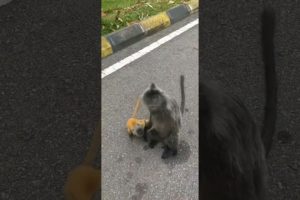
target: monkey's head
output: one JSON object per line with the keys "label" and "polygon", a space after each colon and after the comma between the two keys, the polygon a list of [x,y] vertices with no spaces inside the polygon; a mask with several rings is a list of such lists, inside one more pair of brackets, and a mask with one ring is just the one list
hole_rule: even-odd
{"label": "monkey's head", "polygon": [[166,105],[166,98],[164,92],[153,83],[151,83],[150,87],[147,89],[145,91],[142,96],[142,99],[144,103],[148,108],[150,112],[154,112],[159,110]]}
{"label": "monkey's head", "polygon": [[142,137],[144,134],[144,126],[138,124],[134,129],[133,134],[134,135],[138,137]]}
{"label": "monkey's head", "polygon": [[129,136],[133,136],[133,135],[138,137],[142,137],[144,135],[144,131],[146,124],[148,120],[132,118],[130,118],[127,122],[127,127]]}

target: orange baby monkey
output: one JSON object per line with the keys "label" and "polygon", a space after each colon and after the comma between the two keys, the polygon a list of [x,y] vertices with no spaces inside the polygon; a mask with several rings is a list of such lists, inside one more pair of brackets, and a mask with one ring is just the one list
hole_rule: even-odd
{"label": "orange baby monkey", "polygon": [[84,160],[81,165],[79,165],[69,172],[64,188],[65,200],[91,200],[98,189],[100,189],[100,170],[92,166],[92,162],[96,158],[98,147],[99,149],[101,142],[100,119],[95,130],[92,140],[90,148]]}
{"label": "orange baby monkey", "polygon": [[140,137],[142,137],[144,134],[144,129],[150,126],[149,120],[145,119],[139,119],[135,118],[138,111],[139,111],[141,104],[141,99],[138,97],[134,110],[134,111],[131,118],[128,119],[127,124],[127,130],[130,137],[134,135]]}

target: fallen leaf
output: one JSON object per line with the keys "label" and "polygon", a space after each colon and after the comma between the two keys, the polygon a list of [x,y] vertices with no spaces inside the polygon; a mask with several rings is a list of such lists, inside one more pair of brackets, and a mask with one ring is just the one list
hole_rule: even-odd
{"label": "fallen leaf", "polygon": [[149,3],[145,3],[146,5],[153,9],[154,9],[152,5]]}

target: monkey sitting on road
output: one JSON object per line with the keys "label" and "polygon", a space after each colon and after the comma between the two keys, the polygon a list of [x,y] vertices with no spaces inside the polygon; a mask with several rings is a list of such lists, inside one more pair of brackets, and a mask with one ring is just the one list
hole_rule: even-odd
{"label": "monkey sitting on road", "polygon": [[275,20],[275,13],[271,10],[264,10],[262,17],[262,42],[266,84],[266,98],[265,115],[262,132],[258,131],[254,121],[250,113],[242,102],[237,98],[224,93],[222,90],[200,81],[199,105],[200,111],[199,126],[200,170],[200,199],[205,200],[265,200],[266,178],[266,165],[265,156],[269,153],[273,134],[275,129],[277,100],[277,87],[274,56],[273,43]]}
{"label": "monkey sitting on road", "polygon": [[162,142],[164,145],[164,150],[161,157],[163,159],[176,155],[178,150],[178,137],[179,131],[181,127],[181,115],[183,111],[184,103],[184,94],[183,83],[185,77],[181,76],[181,89],[182,99],[181,110],[179,107],[175,99],[170,97],[153,83],[150,86],[142,95],[142,99],[144,103],[147,107],[150,113],[150,122],[151,126],[144,135],[145,140],[149,142],[149,147],[152,148],[159,142]]}

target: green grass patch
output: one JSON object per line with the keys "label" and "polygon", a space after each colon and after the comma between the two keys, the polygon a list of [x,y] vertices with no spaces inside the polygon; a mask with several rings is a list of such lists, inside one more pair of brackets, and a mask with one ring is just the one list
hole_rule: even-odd
{"label": "green grass patch", "polygon": [[143,0],[101,0],[101,4],[102,8],[101,13],[101,34],[102,36],[120,29],[129,25],[135,22],[140,21],[148,17],[159,13],[160,12],[168,10],[168,9],[184,2],[186,2],[189,0],[147,0],[149,1]]}

